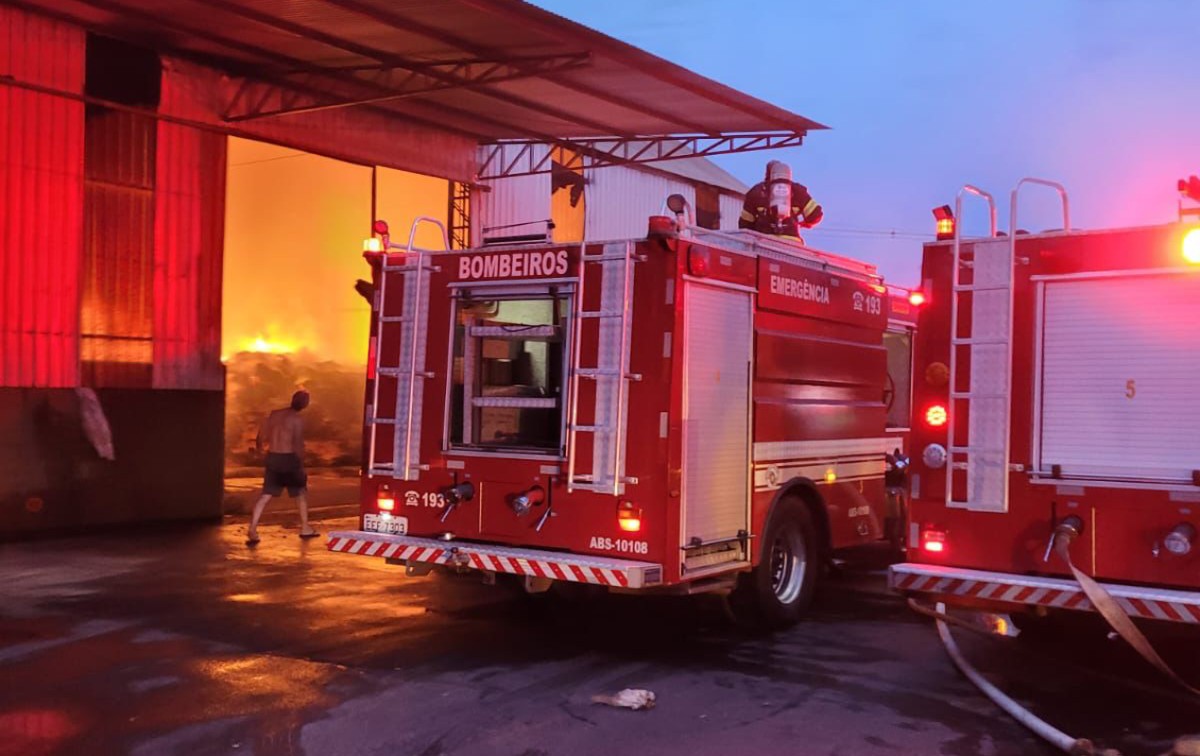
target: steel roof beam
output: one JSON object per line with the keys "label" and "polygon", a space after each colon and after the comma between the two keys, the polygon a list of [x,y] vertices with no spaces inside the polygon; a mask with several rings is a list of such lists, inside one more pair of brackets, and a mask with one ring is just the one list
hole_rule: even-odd
{"label": "steel roof beam", "polygon": [[[322,44],[380,62],[392,67],[413,70],[424,68],[426,76],[461,88],[469,88],[485,96],[570,123],[575,123],[605,134],[633,136],[623,129],[584,116],[578,113],[565,111],[544,103],[533,101],[514,94],[494,89],[482,84],[468,82],[447,74],[431,70],[428,66],[376,48],[332,35],[314,28],[283,19],[243,6],[232,0],[194,0],[267,27],[272,27]],[[510,129],[519,132],[528,130],[510,127]],[[438,103],[438,107],[449,107]]]}
{"label": "steel roof beam", "polygon": [[[313,66],[302,60],[274,51],[239,42],[222,36],[109,0],[77,0],[82,3],[130,18],[136,18],[169,31],[205,40],[220,47],[271,62],[288,70],[306,70],[323,79],[343,85],[356,85],[372,95],[395,94],[385,89],[359,78],[340,76],[329,70]],[[553,136],[532,131],[523,127],[443,105],[421,104],[424,110],[434,109],[451,114],[467,122],[486,124],[497,130],[527,134],[540,140],[554,140]],[[379,112],[395,117],[402,116],[432,127],[482,140],[494,138],[494,133],[472,131],[464,127],[448,125],[435,115],[415,116],[406,112],[380,108]],[[260,79],[278,87],[296,87],[294,83],[273,80],[269,75],[261,75],[256,71],[248,74],[243,67],[241,73],[251,78]],[[328,92],[319,90],[309,90],[308,95],[323,96]]]}
{"label": "steel roof beam", "polygon": [[[627,139],[590,139],[556,140],[554,146],[562,147],[570,153],[561,167],[575,171],[615,166],[693,158],[801,146],[806,132],[765,132],[731,134],[714,137],[704,135]],[[554,150],[548,149],[541,153],[538,149],[544,143],[525,140],[512,140],[488,145],[478,178],[484,180],[549,173],[554,163]]]}
{"label": "steel roof beam", "polygon": [[[416,21],[393,10],[376,7],[361,0],[325,0],[327,3],[385,23],[395,29],[418,34],[482,57],[496,57],[502,54],[495,48],[469,41],[450,32]],[[552,78],[543,74],[534,74],[560,86],[612,104],[649,115],[662,121],[680,126],[687,132],[717,136],[717,132],[677,114],[670,113],[642,103],[629,100],[583,83],[557,76]]]}
{"label": "steel roof beam", "polygon": [[[439,60],[435,62],[419,64],[421,68],[502,65],[524,70],[528,67],[551,66],[571,61],[578,62],[585,62],[591,59],[591,52],[580,52],[535,56],[517,56],[490,58],[474,57]],[[339,66],[321,66],[318,70],[338,73],[351,72],[373,72],[396,69],[400,67],[379,63]],[[313,67],[297,70],[293,73],[312,73]]]}
{"label": "steel roof beam", "polygon": [[[383,103],[452,89],[471,88],[486,84],[515,80],[541,75],[523,67],[517,68],[503,61],[458,61],[424,66],[419,70],[385,65],[344,67],[336,68],[338,72],[352,71],[379,74],[375,79],[388,79],[398,70],[406,72],[398,81],[371,81],[394,92],[367,98],[308,97],[304,103],[297,102],[269,110],[249,108],[237,109],[241,97],[236,96],[224,116],[226,120],[234,122],[276,116],[315,112],[333,109]],[[547,56],[531,63],[535,71],[569,70],[589,65],[591,55],[582,53],[557,56]],[[430,70],[441,70],[459,79],[459,83],[439,80],[429,74]],[[301,72],[308,75],[313,72]]]}

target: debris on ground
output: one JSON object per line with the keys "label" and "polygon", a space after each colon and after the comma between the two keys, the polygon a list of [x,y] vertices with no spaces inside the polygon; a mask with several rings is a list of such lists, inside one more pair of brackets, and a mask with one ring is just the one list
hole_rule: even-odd
{"label": "debris on ground", "polygon": [[612,696],[604,695],[596,695],[592,697],[592,702],[620,708],[626,708],[634,710],[652,709],[656,703],[656,696],[652,691],[641,689],[631,689],[627,688]]}

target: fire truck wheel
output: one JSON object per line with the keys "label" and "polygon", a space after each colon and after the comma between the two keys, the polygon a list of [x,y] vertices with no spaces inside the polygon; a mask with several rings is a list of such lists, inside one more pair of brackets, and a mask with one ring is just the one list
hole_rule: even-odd
{"label": "fire truck wheel", "polygon": [[798,499],[786,499],[779,502],[770,514],[764,531],[762,560],[756,568],[740,576],[738,585],[730,597],[730,603],[736,617],[744,623],[765,629],[782,629],[798,622],[812,601],[820,568],[819,547],[817,532],[807,506]]}

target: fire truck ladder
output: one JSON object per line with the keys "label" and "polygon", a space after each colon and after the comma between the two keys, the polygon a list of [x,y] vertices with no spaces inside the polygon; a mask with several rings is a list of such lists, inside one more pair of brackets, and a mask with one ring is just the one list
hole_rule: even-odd
{"label": "fire truck ladder", "polygon": [[[953,259],[949,375],[947,470],[945,501],[947,507],[987,510],[996,508],[995,487],[998,480],[1003,486],[1001,499],[1007,507],[1007,474],[995,475],[997,465],[1007,471],[1008,445],[1008,401],[1011,370],[1001,368],[1010,360],[1012,260],[1006,245],[1001,256],[996,242],[997,220],[995,201],[991,194],[971,185],[965,185],[957,194],[955,206],[955,231],[953,239]],[[976,239],[970,261],[963,259],[961,244],[961,222],[964,197],[969,194],[986,200],[989,212],[989,233],[987,239]],[[970,383],[965,391],[960,385],[960,351],[969,349]],[[966,445],[959,445],[956,419],[961,411],[967,413],[969,423]],[[966,499],[955,499],[957,473],[965,474]],[[967,267],[973,270],[970,283],[964,283],[962,273]],[[962,318],[962,310],[966,302],[970,303],[970,317]],[[960,333],[960,321],[969,323],[967,334]]]}
{"label": "fire truck ladder", "polygon": [[[567,427],[567,491],[584,490],[620,495],[626,483],[637,482],[625,477],[625,441],[629,382],[642,376],[629,373],[629,366],[634,246],[632,242],[617,242],[604,245],[599,253],[588,254],[586,245],[582,243],[577,287],[575,292],[573,337],[571,347]],[[595,366],[585,367],[582,363],[582,332],[584,322],[593,319],[599,322]],[[600,266],[600,310],[585,310],[585,283],[590,266]],[[595,381],[595,402],[592,424],[580,424],[580,387],[583,380]],[[591,470],[579,470],[578,434],[591,434],[594,439]]]}
{"label": "fire truck ladder", "polygon": [[[369,426],[368,474],[392,477],[401,480],[416,480],[422,467],[417,460],[419,450],[423,381],[434,376],[425,369],[425,361],[429,303],[424,299],[429,289],[430,274],[439,268],[427,263],[428,257],[450,250],[446,227],[436,218],[421,216],[413,222],[407,244],[403,246],[385,241],[379,287],[374,305],[377,316],[374,336],[376,348],[372,357],[375,378],[371,403],[366,412]],[[395,377],[396,393],[394,418],[377,416],[382,377]],[[426,249],[415,246],[416,233],[423,222],[435,225],[441,231],[443,250]],[[390,323],[400,327],[400,340],[396,364],[384,362],[383,332]],[[376,461],[377,436],[381,427],[393,428],[393,459],[389,462]],[[390,287],[401,284],[402,310],[401,315],[387,315],[386,306]],[[402,262],[390,264],[388,250],[400,250]]]}
{"label": "fire truck ladder", "polygon": [[[1014,269],[1018,260],[1016,250],[1018,199],[1022,185],[1037,184],[1056,189],[1062,199],[1063,229],[1069,231],[1069,204],[1065,188],[1060,183],[1034,178],[1023,178],[1012,191],[1010,205],[1010,233],[1007,240],[996,240],[996,215],[994,199],[989,194],[969,185],[960,190],[956,202],[955,218],[960,218],[964,192],[982,197],[989,203],[991,232],[988,240],[975,240],[970,261],[962,259],[960,225],[956,223],[953,250],[953,295],[951,325],[948,468],[945,505],[979,511],[1005,512],[1008,508],[1010,462]],[[968,417],[967,445],[957,445],[956,415],[964,409]],[[960,388],[960,349],[969,348],[969,388]],[[960,334],[965,294],[970,296],[969,333]],[[957,472],[964,472],[966,499],[955,499]],[[962,282],[962,270],[972,269],[971,283]]]}

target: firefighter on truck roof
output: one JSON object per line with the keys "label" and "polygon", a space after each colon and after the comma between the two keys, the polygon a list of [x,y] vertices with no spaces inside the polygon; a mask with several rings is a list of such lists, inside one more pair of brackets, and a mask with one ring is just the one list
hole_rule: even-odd
{"label": "firefighter on truck roof", "polygon": [[769,234],[799,237],[799,229],[815,227],[822,220],[823,214],[822,208],[811,196],[806,187],[793,181],[790,167],[783,162],[774,160],[767,163],[765,180],[757,184],[747,193],[739,222],[739,228],[746,228]]}

